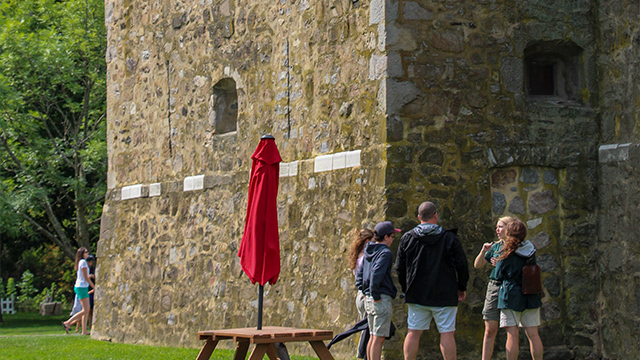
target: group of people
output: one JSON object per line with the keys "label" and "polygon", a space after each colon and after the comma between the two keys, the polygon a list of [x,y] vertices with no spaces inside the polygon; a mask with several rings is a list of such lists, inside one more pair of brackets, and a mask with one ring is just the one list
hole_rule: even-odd
{"label": "group of people", "polygon": [[[407,307],[407,318],[408,332],[404,341],[403,350],[405,360],[416,360],[419,347],[419,341],[423,331],[429,330],[432,318],[440,334],[440,349],[444,360],[456,359],[455,328],[458,302],[465,300],[469,274],[467,258],[455,230],[448,230],[438,224],[438,212],[433,202],[423,202],[418,209],[418,225],[403,235],[398,246],[395,265],[403,297]],[[497,241],[484,244],[474,263],[474,268],[480,268],[487,264],[494,266],[490,276],[483,312],[485,324],[482,359],[487,360],[492,357],[495,338],[499,327],[505,328],[507,332],[506,352],[508,360],[518,359],[518,328],[523,326],[530,343],[531,355],[534,360],[542,360],[543,347],[537,329],[540,324],[540,294],[525,295],[521,293],[522,277],[522,268],[527,261],[535,264],[535,247],[526,239],[526,225],[520,220],[508,216],[498,219],[496,229]],[[366,349],[366,360],[380,360],[383,342],[390,335],[392,308],[392,300],[397,296],[397,289],[392,279],[393,257],[390,247],[400,229],[396,229],[389,220],[376,224],[373,231],[366,229],[359,232],[351,247],[349,263],[355,274],[357,291],[356,304],[361,318],[366,317],[370,334]]]}
{"label": "group of people", "polygon": [[76,324],[76,332],[78,323],[81,324],[82,335],[90,335],[87,329],[87,323],[92,315],[93,303],[93,294],[95,286],[94,282],[95,276],[91,272],[92,266],[95,259],[84,246],[77,250],[75,261],[75,269],[77,274],[74,286],[75,297],[74,306],[72,310],[70,319],[61,323],[67,335],[71,329],[71,325]]}

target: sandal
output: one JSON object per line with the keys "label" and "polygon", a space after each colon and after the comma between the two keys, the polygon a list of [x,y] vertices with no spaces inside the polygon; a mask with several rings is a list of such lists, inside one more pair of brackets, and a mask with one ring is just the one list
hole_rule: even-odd
{"label": "sandal", "polygon": [[64,322],[62,322],[62,325],[67,335],[68,333],[69,335],[69,327],[68,329]]}

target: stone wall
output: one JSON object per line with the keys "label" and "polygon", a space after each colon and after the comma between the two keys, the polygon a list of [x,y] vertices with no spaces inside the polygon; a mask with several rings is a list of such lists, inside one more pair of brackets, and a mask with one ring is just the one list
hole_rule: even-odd
{"label": "stone wall", "polygon": [[605,359],[628,359],[640,357],[640,341],[638,337],[640,322],[640,290],[639,263],[640,248],[637,243],[640,238],[640,185],[638,169],[640,165],[640,129],[638,123],[640,64],[640,3],[618,1],[613,2],[600,2],[599,17],[601,28],[599,42],[600,50],[603,55],[599,60],[600,92],[602,112],[600,140],[600,185],[599,189],[600,211],[598,242],[597,271],[602,274],[599,284],[597,315],[599,322],[599,343]]}
{"label": "stone wall", "polygon": [[[121,342],[200,347],[196,334],[198,330],[252,326],[256,323],[257,289],[241,272],[237,252],[244,225],[251,155],[263,133],[274,134],[283,159],[278,205],[283,271],[276,286],[266,288],[264,324],[342,330],[357,319],[353,274],[346,266],[345,252],[355,229],[383,220],[386,120],[376,103],[381,78],[370,74],[369,61],[378,44],[375,28],[369,25],[369,5],[351,1],[258,1],[240,0],[139,2],[114,0],[105,2],[108,34],[108,125],[109,185],[98,249],[100,260],[93,336]],[[351,355],[354,342],[336,346],[336,354]],[[237,113],[236,130],[226,121]],[[298,351],[310,353],[308,345]]]}
{"label": "stone wall", "polygon": [[[636,356],[637,298],[638,179],[637,67],[626,68],[637,63],[638,6],[622,2],[571,1],[349,0],[223,0],[142,2],[106,0],[107,29],[109,190],[102,217],[94,337],[132,343],[198,346],[197,330],[255,325],[257,290],[241,272],[236,254],[243,229],[251,155],[261,134],[273,133],[283,158],[278,203],[283,269],[278,284],[265,290],[265,325],[323,328],[339,332],[356,320],[352,274],[346,265],[346,249],[356,229],[389,218],[406,232],[417,223],[416,208],[425,199],[437,203],[442,225],[458,228],[470,265],[484,242],[494,240],[497,217],[514,215],[526,221],[543,270],[544,289],[542,337],[548,359],[630,358]],[[459,359],[479,358],[483,331],[481,309],[489,270],[472,270],[467,300],[460,305],[457,332]],[[396,299],[393,319],[399,335],[385,345],[386,358],[400,359],[406,327],[405,305]],[[424,334],[420,357],[440,357],[435,330]],[[338,358],[353,357],[355,344],[351,339],[331,349]],[[504,332],[499,333],[494,357],[503,358]],[[293,353],[310,354],[309,347],[293,347]],[[522,336],[522,354],[529,347]]]}
{"label": "stone wall", "polygon": [[[416,223],[416,207],[427,198],[439,204],[441,221],[448,227],[457,227],[469,260],[473,260],[484,242],[493,240],[495,221],[501,215],[514,215],[528,222],[530,236],[539,244],[545,290],[541,336],[551,358],[583,358],[592,352],[595,342],[594,321],[589,312],[595,306],[596,274],[583,271],[595,265],[596,222],[597,140],[597,111],[592,107],[596,100],[595,52],[590,3],[583,2],[507,1],[448,2],[436,1],[390,1],[386,28],[388,57],[397,59],[396,66],[390,66],[388,87],[412,96],[401,106],[388,109],[389,150],[387,175],[388,215],[406,230]],[[565,79],[578,85],[577,96],[535,96],[528,93],[527,55],[537,51],[546,56],[556,56],[569,65],[572,57],[579,57],[580,68],[575,73],[579,80]],[[459,355],[479,354],[483,325],[481,314],[488,272],[472,270],[467,299],[460,307],[456,333]],[[422,342],[425,356],[438,357],[437,334],[429,334]],[[504,338],[499,337],[495,356],[502,356]],[[401,319],[401,335],[407,332]],[[395,313],[403,314],[400,305]]]}

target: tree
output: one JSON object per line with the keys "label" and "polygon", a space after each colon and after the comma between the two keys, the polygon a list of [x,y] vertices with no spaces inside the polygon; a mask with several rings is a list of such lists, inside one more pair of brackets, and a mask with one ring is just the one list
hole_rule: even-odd
{"label": "tree", "polygon": [[0,150],[0,180],[3,184],[0,195],[22,222],[22,232],[36,234],[59,246],[67,256],[74,258],[77,246],[89,247],[96,242],[105,190],[106,156],[105,130],[106,84],[104,9],[103,1],[94,0],[2,0],[0,4]]}
{"label": "tree", "polygon": [[[3,241],[5,237],[9,235],[12,236],[18,233],[19,229],[12,224],[17,223],[16,214],[9,209],[8,205],[3,196],[0,196],[0,274],[2,274],[2,261],[4,250],[4,245]],[[0,299],[4,297],[4,283],[1,276],[0,277]],[[6,294],[12,294],[12,282],[7,281],[7,290]],[[4,193],[4,183],[0,181],[0,195]],[[3,321],[2,311],[0,311],[0,323],[4,322]]]}

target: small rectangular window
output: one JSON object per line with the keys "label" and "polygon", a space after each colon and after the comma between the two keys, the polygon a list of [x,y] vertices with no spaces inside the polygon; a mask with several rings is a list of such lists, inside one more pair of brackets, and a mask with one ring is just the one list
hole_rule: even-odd
{"label": "small rectangular window", "polygon": [[556,95],[555,88],[555,78],[554,74],[555,68],[555,63],[551,62],[530,62],[528,69],[528,84],[529,82],[528,91],[528,95],[533,96],[552,96]]}

